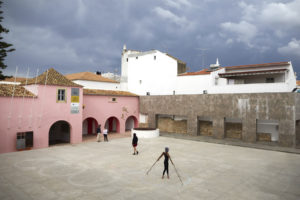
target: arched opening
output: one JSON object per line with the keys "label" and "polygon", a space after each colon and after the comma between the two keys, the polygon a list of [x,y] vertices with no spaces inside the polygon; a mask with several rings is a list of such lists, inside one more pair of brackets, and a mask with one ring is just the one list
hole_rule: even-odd
{"label": "arched opening", "polygon": [[108,130],[108,133],[119,133],[120,131],[120,125],[119,120],[115,117],[111,117],[107,119],[104,127]]}
{"label": "arched opening", "polygon": [[68,122],[64,121],[57,121],[50,127],[49,134],[49,146],[52,145],[63,143],[70,143],[70,134],[71,128]]}
{"label": "arched opening", "polygon": [[91,117],[87,118],[83,121],[82,129],[82,132],[83,136],[89,135],[96,134],[98,124],[97,120]]}
{"label": "arched opening", "polygon": [[138,126],[138,120],[135,118],[137,117],[131,116],[129,117],[128,117],[125,123],[125,131],[129,131],[134,128],[137,128]]}

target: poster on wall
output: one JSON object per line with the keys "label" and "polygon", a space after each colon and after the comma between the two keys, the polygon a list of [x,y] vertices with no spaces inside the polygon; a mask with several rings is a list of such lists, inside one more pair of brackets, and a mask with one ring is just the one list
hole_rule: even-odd
{"label": "poster on wall", "polygon": [[71,114],[75,114],[79,113],[80,103],[71,103]]}
{"label": "poster on wall", "polygon": [[80,104],[79,99],[79,88],[71,88],[71,114],[75,114],[79,113]]}
{"label": "poster on wall", "polygon": [[71,88],[71,103],[79,103],[79,88]]}

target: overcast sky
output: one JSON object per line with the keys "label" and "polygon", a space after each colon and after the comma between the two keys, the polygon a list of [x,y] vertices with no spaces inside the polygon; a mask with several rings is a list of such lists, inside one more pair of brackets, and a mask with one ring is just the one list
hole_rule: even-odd
{"label": "overcast sky", "polygon": [[[4,73],[13,76],[16,66],[19,66],[20,75],[25,76],[28,67],[30,67],[30,76],[34,76],[38,67],[41,73],[51,66],[63,74],[86,71],[95,72],[95,71],[112,72],[116,70],[120,73],[120,64],[122,48],[125,43],[128,49],[145,51],[155,49],[168,53],[186,62],[191,71],[197,71],[215,62],[218,56],[221,66],[228,66],[285,61],[292,61],[294,70],[298,72],[298,80],[300,76],[300,0],[247,0],[243,1],[231,0],[94,0],[5,0],[2,7],[4,19],[3,25],[11,31],[5,35],[5,41],[12,43],[17,50],[9,55],[5,61],[8,66]],[[202,52],[204,52],[204,62],[202,58]]]}

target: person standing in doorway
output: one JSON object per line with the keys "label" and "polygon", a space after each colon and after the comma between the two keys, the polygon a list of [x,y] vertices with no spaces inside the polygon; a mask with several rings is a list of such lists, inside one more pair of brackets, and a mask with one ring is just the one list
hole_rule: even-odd
{"label": "person standing in doorway", "polygon": [[169,180],[169,166],[168,168],[169,164],[169,159],[173,165],[174,165],[172,160],[168,152],[169,152],[169,148],[167,147],[165,147],[165,152],[162,153],[157,160],[158,162],[163,155],[165,159],[164,160],[164,170],[162,176],[162,180],[164,177],[165,172],[167,172],[167,177]]}
{"label": "person standing in doorway", "polygon": [[106,129],[103,130],[104,141],[108,142],[107,133],[108,135],[108,130]]}
{"label": "person standing in doorway", "polygon": [[99,124],[97,128],[97,142],[101,142],[101,136],[100,138],[101,134],[101,124]]}
{"label": "person standing in doorway", "polygon": [[136,133],[133,134],[132,145],[134,149],[134,151],[133,155],[138,155],[138,152],[136,148],[138,143],[138,136],[137,138]]}

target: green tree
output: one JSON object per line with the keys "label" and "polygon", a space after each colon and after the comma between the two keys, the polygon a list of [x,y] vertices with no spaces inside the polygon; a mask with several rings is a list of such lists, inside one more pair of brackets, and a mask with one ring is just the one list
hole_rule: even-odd
{"label": "green tree", "polygon": [[[11,52],[15,50],[16,49],[12,48],[12,44],[7,43],[3,41],[2,33],[8,33],[9,31],[9,30],[3,27],[1,23],[0,25],[0,80],[2,80],[6,78],[7,77],[3,75],[1,69],[5,69],[7,66],[6,64],[5,66],[4,60],[7,55],[8,52]],[[0,24],[4,18],[2,17],[3,11],[0,10]],[[0,9],[2,6],[3,1],[0,1]]]}

